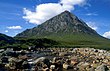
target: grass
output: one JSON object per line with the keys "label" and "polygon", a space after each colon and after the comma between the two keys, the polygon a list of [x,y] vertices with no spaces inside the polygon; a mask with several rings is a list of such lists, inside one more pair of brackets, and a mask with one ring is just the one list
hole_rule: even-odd
{"label": "grass", "polygon": [[[88,47],[92,48],[105,49],[109,50],[110,48],[110,40],[105,38],[98,35],[93,35],[83,34],[79,33],[81,34],[56,34],[58,35],[53,34],[45,36],[36,36],[38,37],[34,36],[30,38],[16,38],[20,40],[21,40],[20,45],[22,42],[22,45],[27,45],[27,43],[30,44],[34,45],[33,44],[33,43],[37,44],[35,42],[39,40],[40,39],[41,39],[40,42],[40,44],[41,42],[43,46],[44,45],[47,45],[53,47],[74,47],[72,48],[77,47],[77,48],[84,47],[82,48]],[[53,41],[60,43],[58,44],[54,44]],[[43,42],[42,42],[41,41],[43,40]],[[48,42],[47,40],[48,38]],[[47,39],[44,39],[45,38]],[[30,40],[31,39],[33,40]]]}
{"label": "grass", "polygon": [[[46,37],[45,38],[54,40],[61,43],[61,44],[57,46],[75,46],[88,47],[101,48],[110,48],[110,40],[103,37],[94,35],[82,34],[66,34],[62,35],[64,34],[60,35],[61,34],[57,35],[52,35],[48,36],[43,36],[43,38]],[[42,38],[42,36],[38,37],[40,36],[36,37],[33,38]]]}

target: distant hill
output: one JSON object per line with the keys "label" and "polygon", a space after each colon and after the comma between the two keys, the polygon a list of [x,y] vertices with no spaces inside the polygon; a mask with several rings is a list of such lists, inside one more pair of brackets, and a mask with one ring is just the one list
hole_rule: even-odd
{"label": "distant hill", "polygon": [[13,44],[15,41],[13,38],[4,34],[0,33],[0,46],[4,46],[8,44]]}
{"label": "distant hill", "polygon": [[41,38],[45,38],[54,40],[62,44],[58,45],[55,46],[74,46],[95,47],[106,48],[110,47],[110,40],[107,39],[99,35],[96,31],[92,29],[82,20],[78,18],[78,17],[67,11],[65,11],[60,14],[48,20],[40,25],[38,25],[38,26],[31,29],[28,29],[20,33],[15,36],[17,38],[34,38],[32,39]]}

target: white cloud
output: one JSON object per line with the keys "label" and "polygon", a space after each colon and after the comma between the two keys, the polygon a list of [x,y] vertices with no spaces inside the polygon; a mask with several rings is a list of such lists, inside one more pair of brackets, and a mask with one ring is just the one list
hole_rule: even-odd
{"label": "white cloud", "polygon": [[95,13],[88,13],[84,15],[91,16],[97,16],[99,14]]}
{"label": "white cloud", "polygon": [[110,38],[110,31],[106,32],[102,35],[105,36],[103,37]]}
{"label": "white cloud", "polygon": [[6,33],[8,33],[8,30],[5,30]]}
{"label": "white cloud", "polygon": [[65,5],[73,5],[71,6],[75,5],[79,4],[77,5],[85,3],[85,0],[62,0],[59,2]]}
{"label": "white cloud", "polygon": [[61,0],[57,3],[49,3],[41,4],[36,6],[35,12],[33,12],[25,8],[23,9],[25,16],[22,17],[27,20],[29,22],[35,24],[40,24],[49,19],[56,15],[57,15],[62,12],[66,10],[70,11],[74,10],[74,6],[77,5],[84,5],[86,2],[86,0]]}
{"label": "white cloud", "polygon": [[22,29],[22,27],[20,26],[10,26],[6,28],[10,29]]}
{"label": "white cloud", "polygon": [[93,29],[96,30],[99,28],[97,27],[95,22],[87,22],[87,25]]}

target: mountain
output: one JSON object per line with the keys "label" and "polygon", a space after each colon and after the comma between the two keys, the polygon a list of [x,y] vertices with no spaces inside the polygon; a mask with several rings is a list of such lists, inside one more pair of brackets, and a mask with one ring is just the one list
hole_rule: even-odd
{"label": "mountain", "polygon": [[83,21],[76,16],[71,13],[67,11],[65,11],[60,14],[48,20],[40,25],[38,25],[38,26],[31,29],[28,29],[16,35],[15,37],[21,37],[25,38],[23,37],[30,38],[46,38],[54,40],[62,44],[57,46],[86,46],[101,47],[106,47],[110,46],[110,40],[107,39],[99,35],[96,31],[92,29]]}
{"label": "mountain", "polygon": [[0,46],[4,46],[5,45],[14,43],[15,41],[13,38],[4,34],[0,33]]}
{"label": "mountain", "polygon": [[64,33],[65,34],[66,33],[70,34],[68,33],[81,33],[92,34],[90,35],[94,34],[92,35],[98,35],[94,30],[87,26],[85,22],[84,22],[74,15],[67,11],[64,11],[64,12],[48,20],[42,24],[37,26],[37,27],[32,28],[34,29],[28,29],[21,33],[16,36],[19,37],[26,37],[35,36],[39,36],[43,35],[43,36],[55,34]]}

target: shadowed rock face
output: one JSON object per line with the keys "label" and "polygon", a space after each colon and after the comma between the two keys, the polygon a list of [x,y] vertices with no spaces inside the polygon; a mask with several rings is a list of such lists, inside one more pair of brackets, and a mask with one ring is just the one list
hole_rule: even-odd
{"label": "shadowed rock face", "polygon": [[62,34],[68,33],[66,34],[75,33],[81,33],[94,35],[98,35],[97,32],[96,32],[92,29],[89,27],[88,26],[88,25],[76,16],[71,13],[67,11],[65,11],[60,14],[48,20],[40,25],[38,25],[38,26],[31,29],[28,29],[17,35],[16,37],[26,37],[35,36],[39,36],[44,35],[42,36],[53,34],[61,34],[64,33]]}

